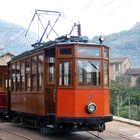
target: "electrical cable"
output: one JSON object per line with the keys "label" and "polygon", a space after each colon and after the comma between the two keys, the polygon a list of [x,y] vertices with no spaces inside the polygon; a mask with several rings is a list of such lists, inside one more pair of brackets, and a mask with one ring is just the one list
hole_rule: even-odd
{"label": "electrical cable", "polygon": [[105,8],[115,1],[116,0],[112,0],[106,3],[101,7],[98,9],[97,10],[98,15],[104,8]]}
{"label": "electrical cable", "polygon": [[[125,1],[125,2],[121,4],[117,7],[111,11],[105,16],[108,17],[118,10],[119,9],[128,3],[130,0],[129,0]],[[84,13],[89,7],[93,1],[94,0],[90,0],[81,13],[79,17],[78,15],[78,18],[82,16],[83,16]],[[116,0],[113,0],[109,1],[109,2],[105,4],[100,8],[98,9],[102,9],[100,11],[104,8],[105,8],[109,5],[115,1]],[[107,18],[103,19],[106,20],[107,20]],[[97,11],[98,11],[98,10],[97,9]],[[78,21],[79,21],[79,20],[78,19]]]}
{"label": "electrical cable", "polygon": [[[109,19],[109,15],[110,16],[119,9],[121,8],[129,2],[131,0],[126,0],[126,1],[122,3],[114,9],[104,16],[104,20],[103,18],[101,22],[105,22],[107,19],[108,17]],[[116,0],[111,0],[111,1],[106,4],[105,4],[103,8],[106,7],[115,1]]]}
{"label": "electrical cable", "polygon": [[113,10],[109,12],[106,16],[107,17],[111,15],[119,9],[128,3],[130,0],[129,0],[125,1],[125,2],[121,4]]}
{"label": "electrical cable", "polygon": [[[79,22],[79,17],[81,17],[89,7],[94,0],[90,0],[87,4],[79,15],[78,18],[75,19],[78,19],[77,22],[78,20]],[[76,22],[74,21],[73,21],[65,16],[63,12],[63,16],[61,16],[61,17],[74,24]]]}
{"label": "electrical cable", "polygon": [[87,10],[93,1],[94,0],[90,0],[81,13],[80,16]]}
{"label": "electrical cable", "polygon": [[27,31],[25,30],[22,32],[12,40],[9,44],[5,45],[6,47],[6,48],[10,46],[20,37]]}
{"label": "electrical cable", "polygon": [[[123,6],[128,3],[129,0],[126,1],[113,10],[106,15],[109,16],[115,12]],[[94,0],[90,0],[87,4],[82,11],[80,16],[84,15],[83,14],[89,7],[93,1]],[[7,45],[8,46],[9,46],[14,42],[23,34],[26,32],[27,33],[25,30],[24,32],[20,33],[14,40]],[[107,7],[108,5],[115,1],[116,0],[112,0],[107,3],[103,5],[105,6],[100,7],[102,8],[99,9]],[[68,19],[68,18],[65,17],[67,16],[60,16],[62,17],[73,23],[75,23],[73,21]],[[128,33],[127,31],[126,34],[125,32],[123,36]],[[33,19],[32,20],[35,18],[33,16]],[[118,38],[114,39],[115,40]],[[31,22],[32,22],[33,21],[31,21]],[[31,43],[30,42],[30,44],[31,44]]]}
{"label": "electrical cable", "polygon": [[[129,30],[127,31],[120,36],[116,38],[109,41],[108,43],[116,40],[120,38],[121,36],[121,38],[127,34],[133,31],[131,30]],[[138,25],[134,28],[136,28],[140,27],[140,25]]]}

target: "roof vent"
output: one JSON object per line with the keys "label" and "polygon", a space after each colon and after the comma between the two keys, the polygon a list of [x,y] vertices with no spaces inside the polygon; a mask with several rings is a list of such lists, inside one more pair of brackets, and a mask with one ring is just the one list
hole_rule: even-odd
{"label": "roof vent", "polygon": [[83,36],[82,38],[81,36],[79,41],[81,42],[85,42],[85,43],[89,42],[89,38],[87,36]]}

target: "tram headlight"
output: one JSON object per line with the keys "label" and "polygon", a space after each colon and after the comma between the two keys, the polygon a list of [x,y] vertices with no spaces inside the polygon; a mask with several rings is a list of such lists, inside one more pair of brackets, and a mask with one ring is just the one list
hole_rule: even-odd
{"label": "tram headlight", "polygon": [[91,103],[87,105],[87,112],[90,113],[94,113],[96,110],[96,105],[93,103]]}

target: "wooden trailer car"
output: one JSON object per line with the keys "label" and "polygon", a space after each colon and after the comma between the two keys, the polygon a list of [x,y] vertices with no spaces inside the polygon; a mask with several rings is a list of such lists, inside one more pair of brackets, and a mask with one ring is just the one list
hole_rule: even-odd
{"label": "wooden trailer car", "polygon": [[0,112],[1,116],[7,112],[8,104],[7,88],[8,82],[8,67],[4,65],[0,65]]}

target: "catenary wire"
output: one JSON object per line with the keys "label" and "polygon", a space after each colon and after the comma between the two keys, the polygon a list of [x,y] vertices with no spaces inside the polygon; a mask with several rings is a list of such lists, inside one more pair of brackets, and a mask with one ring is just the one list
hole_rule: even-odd
{"label": "catenary wire", "polygon": [[119,9],[121,8],[129,2],[131,0],[129,0],[125,1],[124,3],[122,3],[117,7],[108,13],[106,16],[107,17],[111,15]]}
{"label": "catenary wire", "polygon": [[97,10],[98,14],[104,9],[114,2],[116,0],[112,0],[106,3],[98,9]]}
{"label": "catenary wire", "polygon": [[[113,39],[109,41],[108,42],[108,43],[116,40],[120,38],[121,36],[121,38],[127,34],[133,31],[134,30],[129,30],[127,31],[120,36]],[[139,27],[140,27],[140,25],[137,25],[135,28],[135,29]]]}
{"label": "catenary wire", "polygon": [[18,39],[27,31],[25,30],[23,31],[10,42],[10,43],[6,45],[5,44],[6,48],[10,46]]}
{"label": "catenary wire", "polygon": [[[128,3],[129,0],[126,1],[113,10],[106,15],[109,16],[115,12],[123,6]],[[83,11],[82,11],[80,16],[82,16],[84,13],[89,7],[94,0],[90,0],[84,8]],[[20,36],[26,32],[27,31],[24,31],[21,33],[16,37],[14,37],[16,38],[7,45],[5,46],[7,47],[14,43]],[[102,7],[102,8],[106,7],[114,1],[116,0],[111,0],[111,1],[107,3],[103,6]],[[69,19],[65,16],[62,16],[63,18],[68,20],[69,22],[74,23],[73,21]],[[123,35],[123,36],[129,32],[130,32],[129,30],[127,33],[126,31]],[[117,39],[119,38],[115,38],[114,40],[113,38],[113,41]],[[30,41],[29,44],[31,45]]]}
{"label": "catenary wire", "polygon": [[94,0],[90,0],[86,6],[85,6],[80,15],[81,17],[89,7]]}

